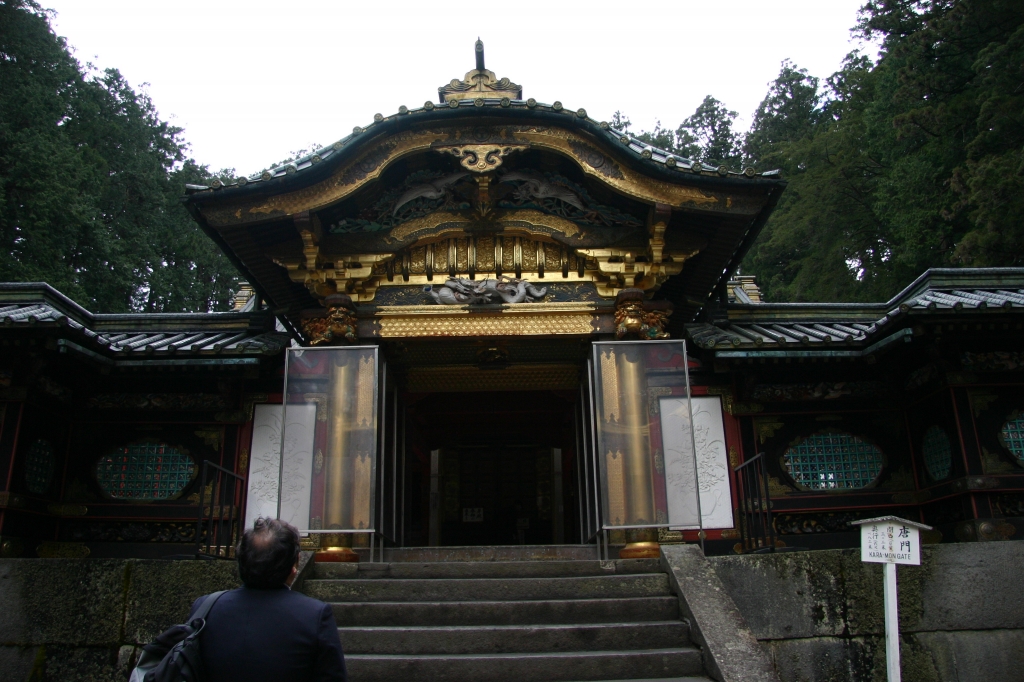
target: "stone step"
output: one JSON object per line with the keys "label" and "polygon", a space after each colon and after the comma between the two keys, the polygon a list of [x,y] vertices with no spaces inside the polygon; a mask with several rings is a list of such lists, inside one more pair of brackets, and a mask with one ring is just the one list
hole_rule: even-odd
{"label": "stone step", "polygon": [[359,602],[337,603],[332,605],[336,621],[339,626],[397,626],[505,625],[606,623],[679,620],[678,599],[672,595],[636,598],[577,599],[515,602],[511,601],[378,602]]}
{"label": "stone step", "polygon": [[632,650],[680,648],[690,645],[688,624],[678,620],[635,623],[615,623],[576,625],[457,626],[435,627],[338,627],[345,654],[408,655],[418,654],[447,655]]}
{"label": "stone step", "polygon": [[[583,560],[595,560],[599,559],[597,545],[530,545],[431,547],[385,548],[383,558],[385,562],[429,562],[506,561]],[[363,562],[369,561],[370,556],[368,548],[355,549]],[[375,554],[378,558],[380,550],[376,549]]]}
{"label": "stone step", "polygon": [[570,561],[557,560],[537,561],[486,561],[430,562],[354,563],[319,563],[314,565],[311,579],[346,579],[350,578],[369,579],[497,578],[562,577],[614,575],[661,572],[659,559],[629,559],[609,561],[588,560]]}
{"label": "stone step", "polygon": [[519,682],[523,680],[546,682],[674,678],[682,676],[703,674],[701,652],[695,648],[686,647],[633,651],[583,651],[556,653],[479,654],[467,655],[345,655],[350,679],[366,682],[392,682],[396,680],[415,680],[419,682]]}
{"label": "stone step", "polygon": [[[660,677],[655,680],[648,679],[640,680],[604,680],[601,682],[712,682],[711,677]],[[571,682],[591,682],[588,680],[574,680]]]}
{"label": "stone step", "polygon": [[308,596],[327,602],[402,601],[469,601],[476,600],[501,601],[583,599],[661,596],[670,594],[667,575],[661,573],[645,574],[549,578],[416,579],[378,580],[374,579],[306,580],[303,589]]}

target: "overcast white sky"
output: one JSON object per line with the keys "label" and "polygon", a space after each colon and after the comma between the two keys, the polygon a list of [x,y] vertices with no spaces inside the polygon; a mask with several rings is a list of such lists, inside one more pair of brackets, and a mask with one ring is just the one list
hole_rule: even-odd
{"label": "overcast white sky", "polygon": [[521,0],[516,2],[444,0],[411,2],[407,0],[350,2],[317,0],[39,0],[57,12],[53,27],[75,50],[80,61],[119,69],[134,87],[144,83],[162,117],[183,128],[194,159],[216,170],[229,167],[248,175],[315,142],[326,145],[348,134],[355,125],[367,125],[375,113],[392,114],[403,104],[412,107],[437,98],[437,87],[474,68],[473,43],[479,35],[484,40],[487,68],[523,86],[525,95],[547,103],[559,100],[572,109],[583,107],[597,120],[608,120],[616,109],[628,114],[637,129],[650,129],[658,119],[674,129],[710,93],[740,114],[739,128],[744,130],[785,57],[823,78],[837,70],[847,52],[862,46],[850,38],[862,0],[636,0],[613,3]]}

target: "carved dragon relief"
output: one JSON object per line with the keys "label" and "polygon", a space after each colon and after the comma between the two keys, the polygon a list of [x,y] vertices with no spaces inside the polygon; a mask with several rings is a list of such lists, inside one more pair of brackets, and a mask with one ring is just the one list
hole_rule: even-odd
{"label": "carved dragon relief", "polygon": [[511,304],[536,301],[546,296],[547,288],[537,288],[524,279],[500,276],[496,279],[473,280],[450,278],[442,286],[435,289],[431,284],[423,288],[437,303],[445,305],[466,305],[504,303]]}

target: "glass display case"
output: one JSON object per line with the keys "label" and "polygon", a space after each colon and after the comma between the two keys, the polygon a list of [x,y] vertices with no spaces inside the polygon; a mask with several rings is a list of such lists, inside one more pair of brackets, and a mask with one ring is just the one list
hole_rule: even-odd
{"label": "glass display case", "polygon": [[371,533],[375,531],[375,496],[377,471],[379,350],[371,346],[290,349],[287,356],[283,415],[280,432],[280,467],[277,515],[297,526],[301,533]]}
{"label": "glass display case", "polygon": [[601,528],[608,530],[654,528],[699,529],[713,523],[716,528],[731,525],[728,472],[719,399],[711,396],[692,397],[689,382],[688,359],[684,341],[594,342],[593,346],[592,375],[593,427],[597,447],[594,454],[600,474]]}

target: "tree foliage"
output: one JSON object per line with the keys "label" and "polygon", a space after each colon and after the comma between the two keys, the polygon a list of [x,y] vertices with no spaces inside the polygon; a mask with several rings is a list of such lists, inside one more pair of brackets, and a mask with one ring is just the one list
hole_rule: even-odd
{"label": "tree foliage", "polygon": [[[741,162],[734,156],[730,165],[752,165],[761,170],[779,168],[789,183],[781,201],[743,263],[743,272],[756,275],[768,300],[813,301],[876,300],[888,298],[929,267],[1024,265],[1024,68],[1024,4],[1006,0],[871,0],[864,5],[856,31],[882,46],[876,64],[857,52],[848,56],[840,71],[822,81],[787,60],[754,115],[751,129],[743,138]],[[724,106],[712,113],[708,97],[701,106],[714,120],[723,121]],[[714,153],[704,137],[698,155]],[[677,135],[670,150],[685,153]],[[700,108],[688,121],[702,120]]]}
{"label": "tree foliage", "polygon": [[[684,120],[675,131],[663,128],[658,121],[653,131],[635,133],[636,138],[653,146],[690,159],[697,159],[712,165],[737,165],[741,160],[741,136],[733,130],[733,123],[738,113],[727,109],[723,103],[708,95],[691,116]],[[622,112],[616,111],[610,124],[614,129],[630,132],[632,123]]]}
{"label": "tree foliage", "polygon": [[116,70],[99,71],[76,62],[64,41],[51,31],[46,12],[30,0],[0,0],[0,225],[0,281],[45,281],[91,309],[104,312],[145,311],[149,312],[202,311],[225,307],[238,273],[188,215],[180,201],[186,183],[199,183],[212,177],[207,169],[186,158],[182,131],[161,120],[146,93],[135,91]]}
{"label": "tree foliage", "polygon": [[[675,128],[661,126],[634,134],[648,144],[713,165],[781,170],[789,184],[777,208],[741,265],[744,273],[755,274],[768,300],[845,301],[886,299],[928,267],[1024,265],[1024,5],[1017,0],[867,0],[855,31],[882,46],[876,64],[858,52],[849,55],[839,71],[822,80],[786,60],[753,116],[751,129],[743,136],[735,130],[736,113],[710,95]],[[186,183],[203,183],[214,175],[188,157],[181,130],[162,121],[144,91],[135,91],[115,69],[101,72],[78,63],[49,26],[47,14],[32,0],[0,0],[0,281],[46,281],[97,311],[209,310],[225,306],[238,274],[183,210],[180,199]],[[629,118],[617,111],[611,125],[629,131]]]}

